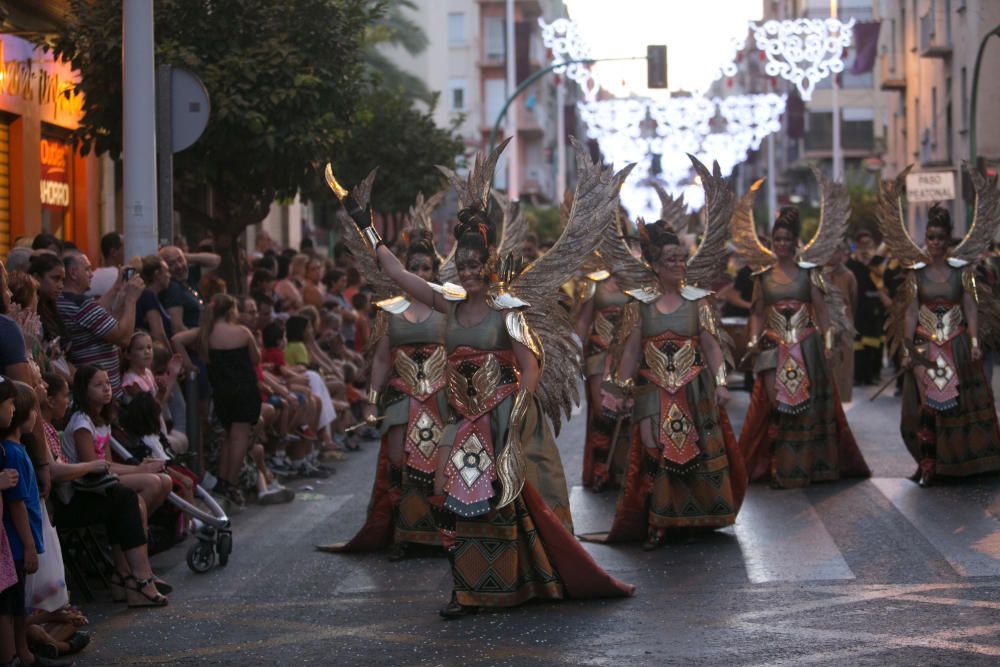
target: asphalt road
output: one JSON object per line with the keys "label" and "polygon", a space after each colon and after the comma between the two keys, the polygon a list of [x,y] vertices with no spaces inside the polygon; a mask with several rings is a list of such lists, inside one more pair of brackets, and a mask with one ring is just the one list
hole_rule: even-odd
{"label": "asphalt road", "polygon": [[[154,567],[176,588],[166,609],[132,610],[110,603],[107,593],[84,609],[91,615],[94,643],[76,662],[80,665],[128,664],[503,665],[1000,665],[1000,477],[922,490],[905,478],[915,469],[898,436],[899,400],[886,395],[871,403],[858,390],[847,414],[874,474],[871,479],[818,485],[804,490],[777,491],[754,485],[734,528],[678,539],[656,552],[646,553],[637,546],[585,545],[605,568],[638,587],[634,599],[531,604],[445,623],[435,615],[451,591],[447,561],[428,557],[392,564],[382,555],[333,555],[314,552],[312,545],[348,538],[363,521],[377,449],[374,443],[344,461],[330,480],[295,484],[300,496],[289,506],[251,507],[235,517],[235,548],[229,565],[199,576],[186,569],[183,545],[154,558]],[[606,529],[613,511],[614,493],[594,495],[577,486],[570,492],[578,532]],[[558,439],[571,486],[580,484],[583,420],[576,417]],[[747,395],[736,391],[730,413],[738,429],[747,405]]]}

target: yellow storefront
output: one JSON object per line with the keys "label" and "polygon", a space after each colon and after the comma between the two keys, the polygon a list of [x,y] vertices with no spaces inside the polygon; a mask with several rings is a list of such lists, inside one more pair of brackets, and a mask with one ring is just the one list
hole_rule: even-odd
{"label": "yellow storefront", "polygon": [[99,235],[98,214],[98,177],[96,159],[91,155],[83,158],[75,149],[70,137],[81,116],[82,98],[72,92],[75,74],[70,64],[54,61],[52,55],[15,36],[0,33],[0,257],[6,254],[19,238],[47,232],[74,243],[84,252],[96,256]]}

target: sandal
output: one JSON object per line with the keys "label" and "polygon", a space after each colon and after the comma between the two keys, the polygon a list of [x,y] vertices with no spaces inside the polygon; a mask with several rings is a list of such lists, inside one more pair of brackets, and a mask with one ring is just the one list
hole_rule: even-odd
{"label": "sandal", "polygon": [[158,592],[164,595],[168,595],[173,591],[173,587],[169,584],[158,577],[154,576],[154,584]]}
{"label": "sandal", "polygon": [[155,584],[155,578],[151,577],[143,580],[138,580],[135,576],[130,576],[126,579],[128,604],[129,607],[159,607],[166,606],[168,602],[167,598],[158,592],[151,596],[142,591],[148,584]]}
{"label": "sandal", "polygon": [[91,634],[85,631],[76,631],[67,641],[69,648],[67,655],[78,653],[88,646],[91,640]]}
{"label": "sandal", "polygon": [[110,579],[110,587],[113,602],[126,602],[127,596],[127,581],[131,575],[122,575],[116,570],[112,572]]}

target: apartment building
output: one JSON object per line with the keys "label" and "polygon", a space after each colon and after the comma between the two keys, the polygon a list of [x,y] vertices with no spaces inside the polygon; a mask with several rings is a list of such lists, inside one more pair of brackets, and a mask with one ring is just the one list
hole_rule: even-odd
{"label": "apartment building", "polygon": [[[883,18],[880,61],[881,87],[889,111],[884,119],[887,142],[885,176],[892,176],[912,163],[915,170],[953,173],[955,178],[956,199],[945,203],[950,206],[957,232],[964,229],[971,194],[961,169],[961,162],[975,158],[983,165],[995,168],[1000,161],[1000,127],[994,113],[1000,103],[1000,39],[991,41],[989,36],[1000,27],[1000,2],[991,0],[882,0]],[[923,235],[927,203],[910,205],[908,218],[913,234]],[[976,128],[971,127],[973,89],[978,86]],[[976,57],[985,40],[978,82],[974,82]]]}
{"label": "apartment building", "polygon": [[[450,126],[457,118],[461,121],[458,127],[467,147],[467,156],[488,145],[493,128],[509,94],[506,81],[507,49],[506,0],[415,0],[416,11],[408,12],[429,38],[428,49],[415,56],[394,48],[385,48],[385,54],[402,68],[420,78],[430,90],[442,92],[434,117],[440,126]],[[555,161],[557,106],[554,76],[547,76],[528,88],[507,111],[517,114],[518,137],[516,158],[520,166],[520,199],[540,203],[552,203],[555,199],[557,165]],[[521,82],[546,63],[546,51],[541,39],[538,17],[550,21],[567,14],[562,0],[515,0],[515,41],[517,81]],[[498,170],[495,183],[498,188],[508,189],[505,161]],[[503,139],[505,124],[500,123],[497,139]]]}

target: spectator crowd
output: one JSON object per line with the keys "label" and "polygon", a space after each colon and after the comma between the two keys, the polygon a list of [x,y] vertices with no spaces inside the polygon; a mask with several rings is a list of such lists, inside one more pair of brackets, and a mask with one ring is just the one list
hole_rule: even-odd
{"label": "spectator crowd", "polygon": [[230,285],[220,277],[220,260],[209,237],[191,251],[182,237],[153,255],[126,261],[122,236],[113,232],[101,238],[99,266],[73,245],[46,234],[18,240],[0,267],[0,464],[4,530],[0,534],[0,665],[43,665],[81,650],[90,642],[85,614],[70,603],[66,582],[73,551],[63,548],[77,531],[88,530],[102,541],[112,599],[132,607],[165,606],[172,587],[154,574],[148,557],[205,528],[169,501],[171,491],[191,504],[198,504],[197,486],[209,491],[230,514],[252,500],[264,505],[292,501],[295,493],[281,482],[294,478],[325,478],[334,472],[333,463],[377,433],[359,421],[367,372],[363,352],[371,332],[369,293],[345,246],[335,247],[332,260],[316,253],[312,243],[281,251],[264,233],[238,272],[240,285]]}

